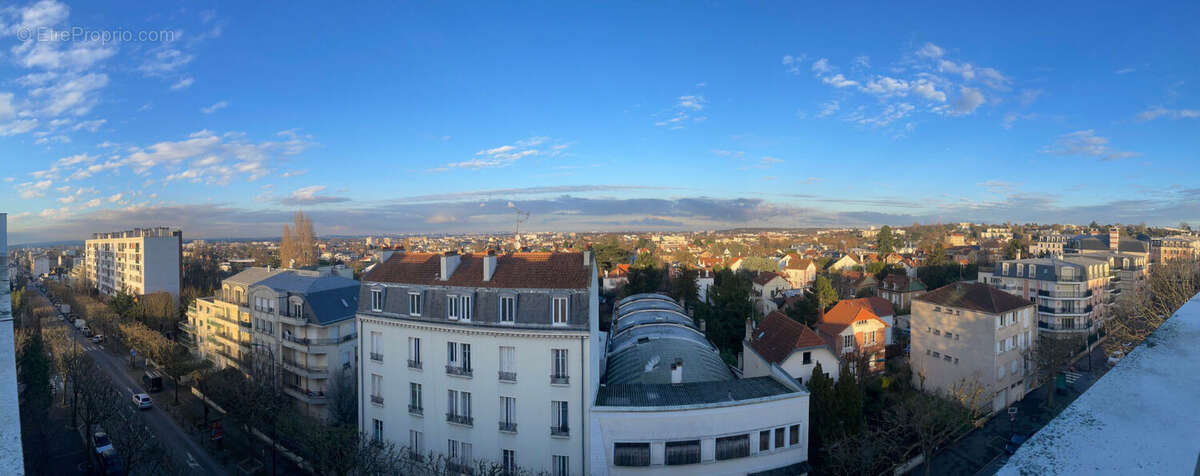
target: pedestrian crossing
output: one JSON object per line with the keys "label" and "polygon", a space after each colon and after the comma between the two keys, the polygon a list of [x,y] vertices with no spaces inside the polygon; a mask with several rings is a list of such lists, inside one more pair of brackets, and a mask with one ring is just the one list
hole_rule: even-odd
{"label": "pedestrian crossing", "polygon": [[1064,373],[1066,382],[1071,385],[1072,385],[1083,376],[1081,373],[1073,371],[1065,371]]}
{"label": "pedestrian crossing", "polygon": [[103,345],[99,344],[91,343],[85,343],[81,344],[85,351],[90,352],[102,351],[104,349]]}

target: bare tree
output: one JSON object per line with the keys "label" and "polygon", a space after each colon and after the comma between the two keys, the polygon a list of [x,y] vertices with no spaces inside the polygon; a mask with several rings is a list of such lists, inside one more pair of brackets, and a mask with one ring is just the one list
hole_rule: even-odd
{"label": "bare tree", "polygon": [[329,417],[332,424],[345,425],[353,425],[357,423],[358,409],[358,391],[357,375],[352,368],[345,368],[340,370],[333,370],[331,379],[330,392]]}
{"label": "bare tree", "polygon": [[1039,378],[1042,382],[1045,382],[1047,406],[1053,408],[1055,404],[1056,386],[1056,376],[1070,365],[1079,344],[1074,340],[1047,335],[1039,335],[1038,341],[1032,352],[1033,359],[1037,367]]}
{"label": "bare tree", "polygon": [[112,385],[107,376],[97,368],[95,362],[86,355],[75,382],[79,394],[78,413],[79,419],[83,424],[85,434],[90,434],[97,424],[109,420],[118,414],[122,406],[122,397],[119,391]]}
{"label": "bare tree", "polygon": [[925,462],[924,474],[928,476],[931,472],[931,462],[934,452],[945,442],[954,435],[970,425],[976,411],[965,405],[960,400],[961,396],[957,396],[952,392],[929,394],[918,392],[911,392],[901,398],[899,402],[886,413],[885,420],[889,425],[905,429],[916,441]]}
{"label": "bare tree", "polygon": [[1200,291],[1200,269],[1196,260],[1179,260],[1156,264],[1148,280],[1144,285],[1122,293],[1116,300],[1112,309],[1112,318],[1105,324],[1109,335],[1104,347],[1110,354],[1118,352],[1123,353],[1127,352],[1144,340],[1183,305]]}
{"label": "bare tree", "polygon": [[302,212],[298,211],[294,214],[292,226],[284,225],[280,248],[280,258],[281,266],[298,268],[317,265],[316,237],[311,220]]}
{"label": "bare tree", "polygon": [[131,406],[122,406],[121,410],[104,422],[105,429],[122,459],[129,474],[172,474],[170,459],[149,428],[142,413]]}

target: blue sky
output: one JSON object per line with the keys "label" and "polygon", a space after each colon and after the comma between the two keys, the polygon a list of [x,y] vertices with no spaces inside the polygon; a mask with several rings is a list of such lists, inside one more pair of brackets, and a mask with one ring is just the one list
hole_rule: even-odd
{"label": "blue sky", "polygon": [[46,1],[5,6],[0,18],[0,210],[8,212],[13,242],[81,238],[86,232],[164,224],[182,227],[188,237],[269,236],[297,209],[308,211],[322,234],[507,230],[512,222],[508,201],[533,213],[530,230],[707,229],[741,226],[813,226],[955,221],[1174,223],[1199,220],[1200,72],[1200,4],[1182,3],[1155,7],[1085,4],[1004,4],[985,10],[930,4],[827,6],[753,2],[525,3],[374,3],[338,11],[323,3],[278,5],[239,2],[147,7],[133,2],[68,4]]}

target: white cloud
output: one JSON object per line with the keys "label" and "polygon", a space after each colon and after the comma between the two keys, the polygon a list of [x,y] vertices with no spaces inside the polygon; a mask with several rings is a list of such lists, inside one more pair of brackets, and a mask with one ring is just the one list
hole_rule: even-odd
{"label": "white cloud", "polygon": [[943,59],[938,62],[938,71],[941,72],[960,75],[965,80],[972,80],[975,76],[975,71],[973,66],[969,63],[955,63],[955,62]]}
{"label": "white cloud", "polygon": [[170,90],[180,90],[185,89],[191,86],[194,82],[194,78],[190,77],[185,77],[170,86]]}
{"label": "white cloud", "polygon": [[517,141],[515,143],[478,151],[472,159],[448,164],[444,167],[433,171],[444,171],[454,168],[477,169],[500,167],[508,166],[524,158],[534,156],[557,157],[564,155],[570,144],[553,141],[546,137],[537,136]]}
{"label": "white cloud", "polygon": [[791,55],[785,55],[780,62],[787,68],[785,68],[789,73],[796,74],[800,74],[801,72],[800,65],[807,59],[806,55],[795,56]]}
{"label": "white cloud", "polygon": [[917,55],[921,57],[933,59],[939,58],[944,55],[944,50],[940,47],[932,43],[927,42],[921,49],[917,51]]}
{"label": "white cloud", "polygon": [[96,120],[82,121],[76,124],[72,127],[72,131],[76,131],[85,130],[89,132],[97,132],[98,129],[106,123],[107,123],[107,119],[98,119]]}
{"label": "white cloud", "polygon": [[300,205],[317,205],[319,204],[345,202],[350,200],[344,197],[338,197],[323,195],[319,194],[328,187],[320,185],[315,185],[298,189],[294,191],[288,196],[276,201],[283,205],[299,206]]}
{"label": "white cloud", "polygon": [[46,192],[51,186],[54,183],[50,180],[44,180],[36,182],[28,182],[22,183],[17,186],[18,194],[22,199],[28,199],[44,197]]}
{"label": "white cloud", "polygon": [[107,201],[110,203],[114,203],[118,202],[123,198],[123,194],[121,193],[117,193],[107,197]]}
{"label": "white cloud", "polygon": [[162,76],[174,73],[193,60],[194,56],[175,48],[173,42],[167,42],[151,50],[147,58],[137,69],[148,76]]}
{"label": "white cloud", "polygon": [[816,117],[827,117],[834,114],[840,109],[840,105],[838,101],[835,100],[824,103],[822,106],[821,112]]}
{"label": "white cloud", "polygon": [[870,58],[865,55],[855,57],[854,61],[855,65],[862,68],[870,68]]}
{"label": "white cloud", "polygon": [[97,198],[95,199],[90,200],[85,204],[85,208],[92,208],[97,207],[101,205],[101,199]]}
{"label": "white cloud", "polygon": [[1149,108],[1137,115],[1136,118],[1140,121],[1148,121],[1160,118],[1177,119],[1189,119],[1200,118],[1200,109],[1169,109],[1160,106]]}
{"label": "white cloud", "polygon": [[1057,137],[1052,145],[1044,147],[1041,152],[1050,154],[1068,156],[1088,156],[1107,161],[1141,156],[1141,153],[1113,150],[1109,144],[1109,138],[1097,136],[1094,130],[1088,129],[1061,135]]}
{"label": "white cloud", "polygon": [[703,96],[693,95],[680,96],[676,107],[698,111],[703,109],[706,102],[705,98]]}
{"label": "white cloud", "polygon": [[44,99],[42,114],[52,117],[67,114],[81,116],[89,112],[98,100],[96,92],[107,86],[109,81],[108,76],[102,73],[91,73],[70,77],[51,85],[30,90],[30,97]]}
{"label": "white cloud", "polygon": [[985,97],[979,89],[962,86],[960,89],[960,96],[954,102],[950,111],[950,115],[972,115],[977,108],[986,102]]}
{"label": "white cloud", "polygon": [[912,90],[915,94],[929,100],[940,102],[945,102],[947,98],[945,93],[937,90],[935,85],[927,79],[922,78],[913,83]]}
{"label": "white cloud", "polygon": [[1125,68],[1119,69],[1115,71],[1115,74],[1121,75],[1136,72],[1136,68],[1130,67]]}
{"label": "white cloud", "polygon": [[820,58],[812,64],[811,68],[814,73],[821,74],[831,72],[833,69],[826,58]]}
{"label": "white cloud", "polygon": [[210,106],[204,107],[199,110],[205,114],[211,114],[217,111],[225,108],[229,105],[227,101],[222,100]]}
{"label": "white cloud", "polygon": [[654,115],[658,117],[667,116],[665,119],[661,119],[655,122],[655,126],[666,127],[673,130],[682,129],[689,123],[702,122],[708,118],[705,116],[692,116],[692,114],[699,112],[705,108],[707,101],[703,96],[697,95],[684,95],[678,97],[676,102],[672,108]]}
{"label": "white cloud", "polygon": [[883,76],[869,81],[862,88],[863,91],[874,95],[886,97],[895,96],[903,96],[907,95],[910,85],[906,81],[889,77]]}
{"label": "white cloud", "polygon": [[838,73],[833,76],[823,77],[822,81],[837,88],[842,88],[856,86],[860,83],[856,81],[850,80],[844,77],[842,74]]}

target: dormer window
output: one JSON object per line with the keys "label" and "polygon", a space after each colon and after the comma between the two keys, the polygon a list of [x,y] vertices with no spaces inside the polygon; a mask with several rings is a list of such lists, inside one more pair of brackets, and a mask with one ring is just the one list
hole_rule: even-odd
{"label": "dormer window", "polygon": [[554,297],[552,300],[552,325],[565,325],[568,323],[569,309],[568,298],[564,297]]}
{"label": "dormer window", "polygon": [[290,316],[295,317],[303,317],[303,302],[296,302],[294,301],[290,303]]}
{"label": "dormer window", "polygon": [[370,291],[371,299],[371,311],[383,311],[384,302],[383,289],[373,289]]}

